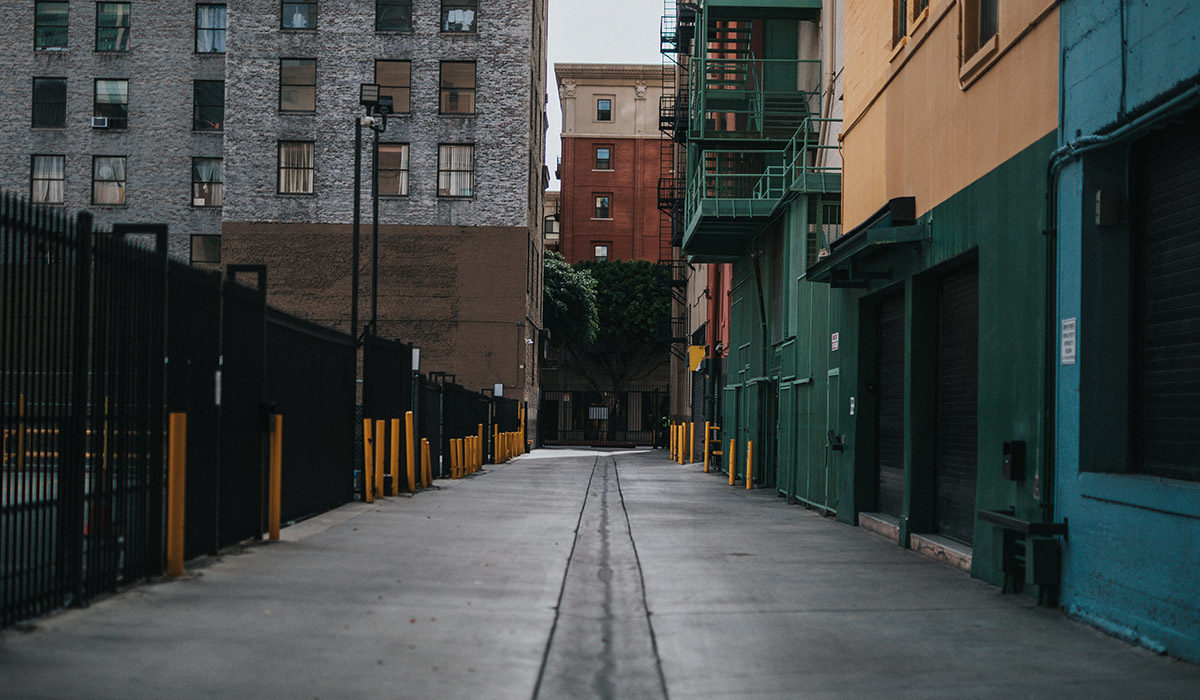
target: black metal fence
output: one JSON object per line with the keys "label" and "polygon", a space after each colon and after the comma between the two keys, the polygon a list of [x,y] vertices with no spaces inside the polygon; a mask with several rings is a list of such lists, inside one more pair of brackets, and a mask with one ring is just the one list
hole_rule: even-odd
{"label": "black metal fence", "polygon": [[[354,339],[271,309],[266,305],[267,271],[263,266],[227,265],[225,276],[168,260],[166,225],[118,226],[111,231],[95,230],[89,213],[70,217],[7,194],[0,195],[0,428],[3,438],[0,478],[0,628],[69,604],[81,604],[118,586],[164,572],[167,413],[187,413],[184,557],[190,559],[263,534],[267,529],[269,416],[283,416],[282,522],[289,522],[336,507],[355,497],[354,474],[362,456],[356,417],[357,346]],[[449,476],[447,442],[484,430],[488,455],[494,455],[492,428],[507,432],[518,429],[518,403],[415,374],[411,345],[366,335],[362,340],[363,416],[375,420],[402,419],[409,409],[415,413],[415,437],[429,439],[434,477]]]}
{"label": "black metal fence", "polygon": [[635,387],[625,391],[609,392],[585,390],[543,391],[538,417],[538,430],[541,443],[547,445],[641,446],[661,444],[662,438],[662,423],[667,413],[668,393],[660,388]]}

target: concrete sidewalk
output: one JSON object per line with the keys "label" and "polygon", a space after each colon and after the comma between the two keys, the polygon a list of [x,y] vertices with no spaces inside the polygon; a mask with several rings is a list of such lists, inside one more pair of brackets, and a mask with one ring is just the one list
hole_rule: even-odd
{"label": "concrete sidewalk", "polygon": [[253,545],[192,568],[184,579],[140,586],[85,608],[34,621],[33,630],[0,632],[0,697],[317,697],[529,698],[538,690],[541,697],[654,697],[731,697],[1200,697],[1200,667],[1154,656],[983,584],[865,532],[784,503],[771,493],[729,488],[723,478],[671,463],[662,452],[539,451],[418,495],[346,507],[284,530],[284,543]]}

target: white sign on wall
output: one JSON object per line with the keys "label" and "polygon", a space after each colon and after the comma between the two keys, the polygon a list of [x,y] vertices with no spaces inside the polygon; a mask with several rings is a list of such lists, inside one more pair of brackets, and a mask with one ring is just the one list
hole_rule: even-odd
{"label": "white sign on wall", "polygon": [[834,332],[831,336],[831,351],[838,351],[839,347],[839,332]]}
{"label": "white sign on wall", "polygon": [[1077,319],[1073,317],[1061,320],[1061,345],[1060,360],[1062,365],[1072,365],[1076,364],[1077,351]]}

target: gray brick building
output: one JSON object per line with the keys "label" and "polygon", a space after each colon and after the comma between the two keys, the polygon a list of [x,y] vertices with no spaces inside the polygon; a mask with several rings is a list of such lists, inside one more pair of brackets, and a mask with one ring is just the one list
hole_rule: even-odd
{"label": "gray brick building", "polygon": [[[361,114],[359,84],[377,82],[396,103],[381,137],[378,334],[418,344],[424,367],[450,372],[472,390],[502,382],[508,395],[524,396],[536,407],[536,366],[541,322],[541,235],[545,129],[545,0],[174,0],[120,2],[14,0],[0,3],[0,23],[11,35],[1,50],[0,103],[7,118],[0,122],[0,188],[23,192],[54,207],[94,210],[99,223],[154,221],[171,225],[171,253],[199,264],[266,263],[270,303],[328,326],[349,330],[355,121]],[[370,320],[371,135],[364,128],[360,306],[362,323]]]}

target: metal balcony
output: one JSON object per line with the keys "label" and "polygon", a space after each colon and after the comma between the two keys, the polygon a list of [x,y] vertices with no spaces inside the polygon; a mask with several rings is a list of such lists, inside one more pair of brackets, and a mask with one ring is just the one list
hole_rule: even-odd
{"label": "metal balcony", "polygon": [[702,57],[694,59],[691,66],[688,139],[708,143],[735,141],[765,146],[788,140],[805,120],[819,114],[821,81],[821,62],[817,60]]}
{"label": "metal balcony", "polygon": [[682,246],[685,254],[696,262],[720,262],[739,258],[748,240],[762,231],[765,225],[794,193],[809,194],[838,193],[841,185],[841,164],[836,145],[822,144],[821,127],[836,128],[840,120],[808,117],[804,120],[781,149],[746,150],[742,149],[710,149],[702,152],[688,182],[684,214],[685,228]]}

